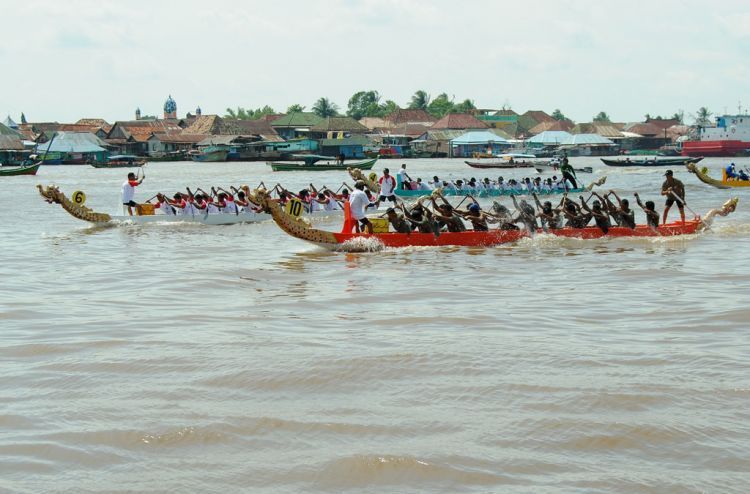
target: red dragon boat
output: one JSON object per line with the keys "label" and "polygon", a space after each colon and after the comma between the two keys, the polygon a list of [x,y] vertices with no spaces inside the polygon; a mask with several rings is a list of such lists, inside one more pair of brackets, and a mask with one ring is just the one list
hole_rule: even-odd
{"label": "red dragon boat", "polygon": [[[333,232],[313,228],[306,220],[289,215],[265,190],[257,190],[254,194],[254,201],[261,205],[283,231],[294,237],[331,250],[376,250],[383,247],[436,246],[468,246],[487,247],[516,241],[531,236],[531,232],[524,230],[509,230],[491,229],[487,231],[445,232],[438,234],[413,232],[408,234],[391,232],[375,233],[353,233],[354,220],[350,216],[347,204],[346,211],[347,215],[342,232]],[[739,198],[733,198],[726,202],[722,207],[709,211],[704,218],[697,217],[684,223],[676,222],[665,224],[655,228],[640,224],[634,229],[623,227],[611,227],[606,234],[599,227],[573,228],[568,227],[544,232],[540,229],[534,233],[585,239],[596,239],[604,237],[669,237],[696,233],[708,227],[716,215],[725,216],[735,210]]]}

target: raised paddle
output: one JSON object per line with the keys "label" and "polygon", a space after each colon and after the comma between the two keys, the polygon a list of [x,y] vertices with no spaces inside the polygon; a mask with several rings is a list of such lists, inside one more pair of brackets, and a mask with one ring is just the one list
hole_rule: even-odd
{"label": "raised paddle", "polygon": [[700,216],[696,214],[687,204],[684,200],[684,199],[680,198],[674,191],[670,189],[670,194],[680,203],[691,212],[694,216],[695,217]]}

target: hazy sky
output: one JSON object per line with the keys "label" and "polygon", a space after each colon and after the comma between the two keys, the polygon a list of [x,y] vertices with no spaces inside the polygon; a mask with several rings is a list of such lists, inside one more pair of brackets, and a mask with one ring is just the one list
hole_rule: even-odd
{"label": "hazy sky", "polygon": [[405,107],[414,91],[421,88],[434,96],[444,91],[459,101],[469,97],[480,108],[497,108],[506,103],[519,113],[529,109],[560,110],[576,121],[588,121],[602,109],[617,121],[640,121],[645,113],[668,116],[683,108],[688,116],[703,105],[715,112],[737,111],[738,101],[750,108],[750,0],[513,1],[485,0],[462,1],[350,0],[313,1],[137,0],[108,1],[42,0],[0,0],[3,39],[0,43],[0,120],[8,113],[16,120],[23,111],[29,120],[70,122],[82,117],[102,117],[110,121],[131,118],[137,106],[146,114],[160,114],[168,93],[176,99],[180,116],[200,105],[204,113],[223,113],[228,106],[258,107],[267,104],[282,111],[295,102],[310,107],[318,97],[327,96],[343,109],[355,91],[372,89]]}

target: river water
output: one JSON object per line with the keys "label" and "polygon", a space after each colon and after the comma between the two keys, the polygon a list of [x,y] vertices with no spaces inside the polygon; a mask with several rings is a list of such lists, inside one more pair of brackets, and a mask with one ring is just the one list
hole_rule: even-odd
{"label": "river water", "polygon": [[[285,235],[273,223],[227,226],[166,225],[91,227],[38,198],[33,185],[55,183],[68,193],[84,190],[93,209],[116,213],[125,170],[100,170],[84,166],[46,166],[37,177],[2,177],[0,188],[2,298],[0,310],[0,492],[341,492],[374,493],[470,492],[745,493],[750,485],[750,348],[748,340],[750,277],[750,194],[711,188],[678,167],[674,173],[685,182],[689,207],[701,214],[736,194],[741,198],[737,213],[717,220],[712,232],[682,238],[575,240],[543,236],[493,248],[417,248],[368,253],[329,253]],[[271,173],[263,163],[151,163],[137,199],[183,187],[281,182],[292,190],[313,182],[337,188],[344,172]],[[594,166],[593,178],[608,175],[607,185],[625,196],[658,200],[663,169],[613,169],[592,158],[575,158],[574,166]],[[485,177],[457,160],[408,161],[410,176]],[[717,176],[722,159],[703,161]],[[527,170],[501,171],[505,178],[524,176]],[[394,170],[400,161],[378,163]]]}

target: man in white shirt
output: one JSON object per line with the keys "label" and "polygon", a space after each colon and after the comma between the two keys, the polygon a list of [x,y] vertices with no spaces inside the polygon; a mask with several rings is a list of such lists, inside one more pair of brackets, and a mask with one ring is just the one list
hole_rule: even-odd
{"label": "man in white shirt", "polygon": [[352,218],[356,221],[356,229],[357,233],[361,232],[362,228],[366,229],[367,233],[372,234],[373,232],[373,225],[365,215],[365,209],[371,203],[367,195],[364,191],[365,185],[363,181],[358,181],[355,185],[355,190],[350,194],[349,201]]}
{"label": "man in white shirt", "polygon": [[137,203],[134,201],[135,187],[141,184],[145,177],[145,172],[143,177],[138,180],[136,177],[135,173],[130,172],[127,176],[127,181],[122,184],[122,202],[123,206],[127,206],[128,215],[132,216],[132,208],[137,206]]}
{"label": "man in white shirt", "polygon": [[383,175],[378,181],[380,188],[380,194],[377,202],[376,203],[376,207],[379,207],[380,202],[383,202],[387,200],[391,202],[396,203],[396,197],[394,192],[396,187],[396,181],[393,176],[389,175],[389,169],[385,168],[383,171]]}
{"label": "man in white shirt", "polygon": [[401,168],[398,172],[398,180],[402,189],[409,190],[411,189],[411,179],[406,172],[406,164],[401,164]]}

